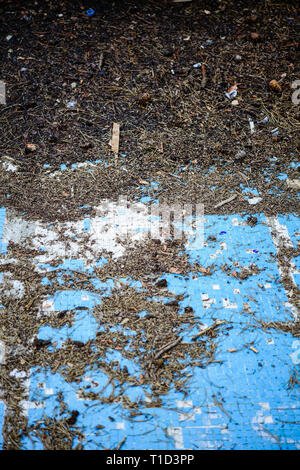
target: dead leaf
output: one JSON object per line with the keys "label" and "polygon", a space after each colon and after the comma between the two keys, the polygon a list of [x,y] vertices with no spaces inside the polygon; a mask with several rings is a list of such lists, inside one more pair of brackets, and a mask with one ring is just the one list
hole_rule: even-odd
{"label": "dead leaf", "polygon": [[169,269],[170,273],[179,274],[183,273],[181,272],[183,271],[178,269],[178,268],[173,267]]}
{"label": "dead leaf", "polygon": [[282,89],[279,83],[275,80],[271,80],[269,83],[269,87],[273,90],[280,93],[282,90]]}
{"label": "dead leaf", "polygon": [[145,380],[144,376],[143,375],[142,373],[139,378],[140,384],[144,384]]}
{"label": "dead leaf", "polygon": [[210,274],[210,267],[207,268],[203,267],[199,267],[199,271],[204,274]]}
{"label": "dead leaf", "polygon": [[145,106],[151,102],[152,98],[150,94],[150,93],[145,92],[147,93],[143,93],[138,96],[137,101],[141,106]]}
{"label": "dead leaf", "polygon": [[25,148],[27,152],[34,152],[36,149],[37,148],[35,144],[28,143]]}

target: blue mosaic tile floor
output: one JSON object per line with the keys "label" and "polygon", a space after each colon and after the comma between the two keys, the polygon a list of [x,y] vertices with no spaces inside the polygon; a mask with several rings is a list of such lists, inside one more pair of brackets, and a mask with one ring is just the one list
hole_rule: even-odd
{"label": "blue mosaic tile floor", "polygon": [[[85,435],[82,443],[85,450],[114,449],[122,442],[122,450],[145,449],[169,450],[174,449],[217,449],[254,450],[300,449],[300,407],[299,384],[290,387],[290,376],[300,373],[300,341],[290,333],[260,327],[257,320],[268,321],[294,321],[297,314],[295,306],[291,304],[281,278],[282,268],[274,257],[277,253],[279,237],[283,235],[285,244],[296,247],[300,237],[298,219],[292,214],[267,219],[263,214],[255,214],[259,222],[252,228],[245,221],[247,216],[234,215],[224,216],[205,215],[204,232],[206,241],[211,234],[217,239],[198,249],[187,249],[191,258],[204,266],[215,265],[212,276],[193,275],[183,276],[166,272],[164,276],[168,282],[168,289],[176,295],[183,294],[179,314],[190,305],[206,327],[212,325],[216,320],[229,322],[217,340],[216,361],[203,368],[187,366],[186,373],[189,377],[187,394],[172,388],[168,394],[161,396],[161,407],[146,406],[149,399],[149,388],[142,386],[127,387],[123,396],[139,404],[139,414],[134,418],[122,404],[105,404],[79,397],[83,385],[89,385],[90,392],[97,392],[107,384],[109,377],[102,371],[87,367],[79,383],[68,383],[59,373],[53,374],[50,370],[32,367],[29,376],[24,377],[24,385],[28,391],[28,398],[22,403],[29,427],[50,417],[59,416],[60,405],[58,396],[62,392],[69,409],[79,411],[76,427]],[[55,328],[43,325],[39,330],[39,338],[55,342],[57,350],[68,338],[84,342],[94,338],[101,327],[91,313],[94,306],[101,303],[101,297],[84,290],[63,290],[47,300],[46,307],[53,311],[76,309],[74,325]],[[255,264],[258,268],[257,274],[243,280],[228,275],[222,267],[239,263],[240,267]],[[122,352],[111,349],[107,355],[107,362],[113,359],[126,366],[130,374],[141,374],[139,364],[122,357]],[[0,254],[5,259],[8,240],[4,237],[6,214],[5,209],[0,209]],[[44,448],[38,437],[23,436],[20,447],[27,450]],[[294,259],[287,271],[292,283],[299,288],[299,259]],[[63,266],[69,270],[94,269],[86,266],[82,259],[65,259]],[[0,402],[0,431],[3,426],[6,410],[5,401]],[[108,296],[114,283],[112,278],[101,285]],[[189,342],[195,332],[186,330],[183,340]],[[103,394],[108,397],[113,389],[109,383]],[[139,287],[139,283],[132,279],[125,281]],[[84,230],[88,232],[90,225],[85,223]],[[0,449],[4,443],[0,432]],[[74,449],[80,441],[73,441]]]}

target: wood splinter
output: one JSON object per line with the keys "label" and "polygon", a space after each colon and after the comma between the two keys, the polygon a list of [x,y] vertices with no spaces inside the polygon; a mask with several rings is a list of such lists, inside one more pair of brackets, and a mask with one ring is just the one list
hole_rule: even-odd
{"label": "wood splinter", "polygon": [[120,131],[120,124],[116,123],[113,124],[112,137],[110,143],[112,150],[115,154],[117,156],[119,151],[119,147]]}

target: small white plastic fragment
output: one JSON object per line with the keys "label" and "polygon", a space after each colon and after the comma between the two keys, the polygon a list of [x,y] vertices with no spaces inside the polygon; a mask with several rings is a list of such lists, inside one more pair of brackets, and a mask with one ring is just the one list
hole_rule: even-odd
{"label": "small white plastic fragment", "polygon": [[248,199],[248,203],[251,205],[254,205],[262,201],[262,198],[260,197],[255,197]]}

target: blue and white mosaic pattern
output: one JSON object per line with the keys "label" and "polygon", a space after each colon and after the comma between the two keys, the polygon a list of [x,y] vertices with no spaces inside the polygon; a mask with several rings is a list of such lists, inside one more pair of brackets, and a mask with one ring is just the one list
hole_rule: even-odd
{"label": "blue and white mosaic pattern", "polygon": [[[218,336],[215,362],[202,369],[188,366],[186,371],[189,376],[188,394],[171,389],[167,395],[163,395],[161,407],[150,407],[150,390],[142,386],[127,387],[123,395],[141,404],[135,417],[121,404],[104,404],[81,397],[80,392],[87,384],[91,392],[97,392],[107,385],[103,394],[108,397],[113,390],[108,377],[103,371],[87,368],[79,383],[68,383],[59,373],[53,374],[48,369],[32,368],[26,380],[28,399],[23,403],[29,426],[50,417],[58,416],[60,407],[58,395],[61,391],[70,410],[77,410],[79,414],[76,425],[84,434],[84,450],[113,449],[122,441],[122,449],[195,449],[233,449],[237,450],[272,449],[300,449],[300,407],[299,384],[289,388],[289,377],[300,372],[300,339],[274,329],[263,329],[258,326],[257,319],[267,322],[278,321],[294,321],[297,313],[281,281],[282,270],[287,269],[292,283],[299,287],[299,259],[294,259],[288,268],[277,264],[275,257],[281,238],[287,246],[296,247],[300,236],[296,217],[291,214],[268,219],[262,214],[255,214],[259,222],[252,228],[246,222],[247,216],[235,215],[225,216],[205,215],[204,222],[205,243],[202,248],[189,250],[190,257],[204,266],[215,265],[211,276],[193,275],[183,277],[179,274],[165,273],[169,291],[185,295],[180,304],[179,315],[188,304],[206,327],[216,320],[226,320],[231,327]],[[84,290],[63,290],[46,300],[42,308],[57,312],[75,308],[74,324],[57,329],[43,325],[39,331],[39,339],[50,339],[58,350],[68,338],[84,342],[94,338],[101,326],[91,313],[94,306],[101,303],[101,297]],[[237,267],[237,262],[239,267],[257,265],[258,273],[243,280],[229,275],[222,268],[226,265]],[[113,358],[135,375],[141,372],[136,364],[124,359],[121,352],[111,349],[107,356],[108,363]],[[93,266],[81,258],[72,257],[64,260],[63,269],[75,270],[93,270]],[[4,258],[8,241],[5,232],[5,210],[0,208],[0,252]],[[23,437],[21,444],[23,449],[43,449],[40,439]],[[110,292],[115,280],[111,279],[101,285],[107,296]],[[0,401],[0,431],[3,425],[6,404]],[[81,224],[84,232],[89,233],[94,222],[90,220]],[[187,331],[183,341],[190,341],[194,332]],[[47,264],[47,255],[37,266],[44,269]],[[99,266],[106,260],[96,260],[93,264]],[[4,444],[0,432],[0,448]],[[134,280],[124,280],[138,286]],[[49,241],[45,238],[44,250]],[[208,241],[210,235],[216,238]],[[75,439],[74,448],[79,443]],[[44,283],[48,282],[46,273]]]}

